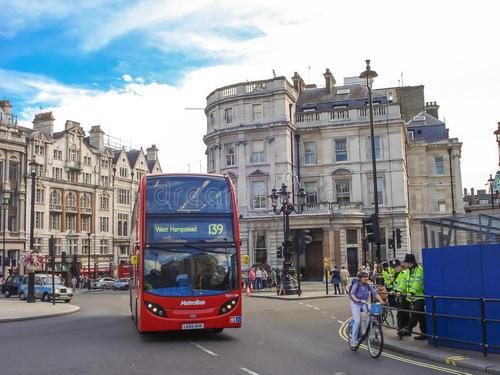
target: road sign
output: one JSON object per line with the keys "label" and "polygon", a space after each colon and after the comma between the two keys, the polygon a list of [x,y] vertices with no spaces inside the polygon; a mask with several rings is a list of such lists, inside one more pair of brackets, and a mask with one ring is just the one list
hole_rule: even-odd
{"label": "road sign", "polygon": [[324,269],[329,270],[331,269],[332,262],[331,264],[331,258],[329,257],[324,257]]}
{"label": "road sign", "polygon": [[245,265],[248,265],[249,263],[249,256],[247,255],[243,255],[242,259],[242,263]]}

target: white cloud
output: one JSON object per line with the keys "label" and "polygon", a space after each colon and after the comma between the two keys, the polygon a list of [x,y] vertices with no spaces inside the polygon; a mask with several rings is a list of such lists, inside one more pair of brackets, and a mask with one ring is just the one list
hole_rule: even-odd
{"label": "white cloud", "polygon": [[[480,186],[497,167],[497,151],[492,133],[499,118],[498,109],[500,77],[495,74],[500,56],[493,37],[498,34],[495,17],[500,10],[495,2],[473,6],[463,1],[423,1],[416,3],[386,1],[376,6],[366,1],[337,2],[259,1],[246,2],[224,1],[178,1],[145,1],[111,12],[103,12],[91,20],[77,19],[77,30],[94,30],[81,34],[82,44],[87,51],[101,48],[114,39],[136,30],[145,32],[157,48],[169,51],[193,51],[219,57],[225,63],[187,71],[180,84],[175,87],[164,84],[146,83],[139,77],[123,76],[125,87],[104,92],[67,87],[45,78],[38,80],[33,76],[16,76],[15,82],[5,83],[0,70],[0,80],[14,91],[27,90],[33,93],[32,103],[51,99],[57,120],[73,119],[89,125],[99,123],[112,135],[123,137],[145,146],[151,143],[158,143],[163,165],[170,171],[186,170],[189,163],[192,171],[197,170],[200,158],[205,165],[204,146],[202,142],[206,121],[203,111],[185,111],[184,107],[204,107],[206,95],[216,88],[231,83],[272,77],[272,68],[280,75],[291,76],[296,70],[308,81],[321,84],[323,70],[329,66],[340,85],[343,77],[359,74],[364,68],[364,58],[371,57],[373,67],[380,74],[375,86],[397,85],[403,71],[405,85],[422,84],[426,85],[426,100],[439,101],[441,118],[445,117],[452,137],[457,137],[464,143],[462,162],[463,187]],[[255,39],[239,40],[233,31],[239,27],[262,30],[263,35]],[[18,79],[23,82],[22,88],[15,87]],[[360,11],[367,5],[371,6],[369,12]]]}

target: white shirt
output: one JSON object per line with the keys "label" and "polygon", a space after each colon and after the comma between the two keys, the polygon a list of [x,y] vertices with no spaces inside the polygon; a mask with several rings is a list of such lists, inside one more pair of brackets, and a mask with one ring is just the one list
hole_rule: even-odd
{"label": "white shirt", "polygon": [[256,277],[258,278],[262,278],[262,272],[261,270],[257,270],[256,273]]}

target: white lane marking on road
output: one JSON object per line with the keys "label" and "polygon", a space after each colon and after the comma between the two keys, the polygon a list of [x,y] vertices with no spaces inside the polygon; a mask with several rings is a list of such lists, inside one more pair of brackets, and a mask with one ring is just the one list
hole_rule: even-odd
{"label": "white lane marking on road", "polygon": [[337,319],[335,316],[331,315],[331,318],[335,320]]}
{"label": "white lane marking on road", "polygon": [[243,371],[251,375],[259,375],[259,374],[255,372],[244,367],[241,367],[243,368],[239,368]]}
{"label": "white lane marking on road", "polygon": [[304,303],[299,301],[299,304],[304,305]]}
{"label": "white lane marking on road", "polygon": [[308,304],[305,305],[308,307],[313,308],[313,306]]}
{"label": "white lane marking on road", "polygon": [[337,323],[343,324],[344,322],[340,320],[336,320],[339,322]]}
{"label": "white lane marking on road", "polygon": [[217,357],[219,355],[214,352],[205,348],[202,346],[193,342],[190,343],[199,349],[213,356]]}
{"label": "white lane marking on road", "polygon": [[323,314],[327,314],[327,312],[326,311],[322,311]]}
{"label": "white lane marking on road", "polygon": [[315,310],[320,310],[318,307],[312,306]]}

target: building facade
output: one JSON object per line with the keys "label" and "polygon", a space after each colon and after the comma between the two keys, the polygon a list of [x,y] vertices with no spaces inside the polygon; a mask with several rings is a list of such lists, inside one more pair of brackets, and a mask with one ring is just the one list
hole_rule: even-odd
{"label": "building facade", "polygon": [[[290,216],[291,230],[306,229],[311,230],[313,239],[299,259],[301,271],[305,279],[316,280],[323,278],[323,258],[329,257],[337,264],[346,264],[353,274],[363,262],[400,257],[412,250],[411,224],[412,220],[409,161],[410,142],[406,118],[412,118],[412,112],[423,109],[423,86],[408,89],[396,88],[374,90],[373,96],[378,195],[381,226],[381,254],[363,245],[362,219],[374,212],[370,130],[367,87],[355,77],[345,78],[343,86],[337,86],[333,74],[327,69],[324,75],[325,87],[308,86],[297,73],[292,77],[293,85],[284,76],[267,80],[241,83],[220,88],[209,94],[205,111],[207,116],[207,133],[204,138],[207,147],[208,173],[228,173],[233,180],[237,193],[243,254],[249,255],[251,264],[268,264],[273,267],[281,267],[281,260],[276,257],[276,250],[283,240],[283,217],[274,215],[269,197],[273,188],[279,189],[283,182],[295,196],[300,186],[306,190],[306,206],[303,214]],[[389,240],[398,228],[402,234],[402,243],[398,249],[389,249]]]}
{"label": "building facade", "polygon": [[1,193],[0,210],[0,228],[2,235],[2,245],[0,273],[8,274],[8,269],[12,271],[18,268],[21,252],[25,250],[26,242],[26,210],[27,206],[26,191],[26,170],[27,166],[26,135],[17,125],[17,118],[12,112],[12,106],[8,100],[0,100],[0,189]]}
{"label": "building facade", "polygon": [[[56,270],[61,270],[61,255],[66,252],[67,270],[72,267],[80,273],[89,273],[88,261],[90,253],[90,272],[99,275],[117,275],[118,265],[128,260],[130,249],[131,214],[134,206],[141,177],[147,173],[161,173],[161,168],[158,158],[158,150],[155,145],[145,150],[116,149],[116,142],[112,148],[100,126],[92,126],[87,135],[79,123],[67,120],[63,131],[54,132],[54,118],[52,112],[36,114],[32,128],[11,125],[20,136],[18,144],[13,144],[11,139],[1,139],[2,155],[7,155],[7,170],[14,170],[15,160],[19,160],[19,182],[17,186],[13,183],[14,173],[9,172],[1,191],[12,196],[14,191],[19,198],[17,222],[11,219],[16,211],[9,206],[9,228],[18,222],[19,244],[10,241],[9,248],[20,250],[29,249],[31,201],[31,168],[35,168],[34,247],[48,254],[49,240],[53,235],[56,255]],[[7,233],[15,231],[8,229]]]}

